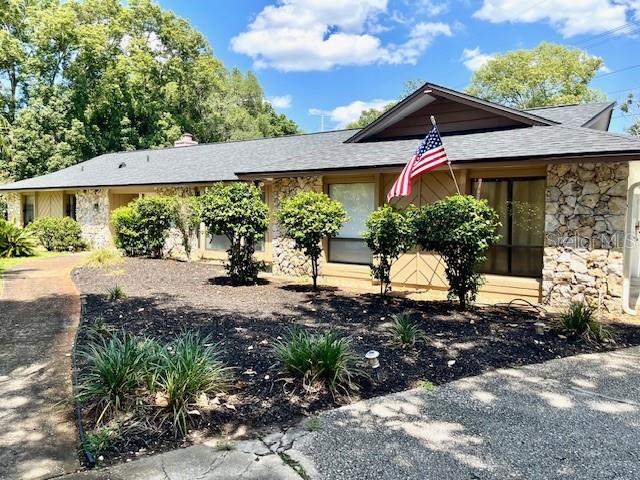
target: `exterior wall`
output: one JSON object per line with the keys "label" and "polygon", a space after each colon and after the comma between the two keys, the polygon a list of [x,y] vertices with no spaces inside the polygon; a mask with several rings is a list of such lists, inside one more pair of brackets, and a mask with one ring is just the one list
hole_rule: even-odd
{"label": "exterior wall", "polygon": [[[311,264],[301,251],[295,249],[293,240],[284,237],[279,225],[275,221],[272,227],[272,239],[271,243],[272,253],[272,270],[274,274],[296,277],[311,275]],[[311,176],[309,177],[296,177],[278,178],[274,180],[272,187],[272,202],[273,212],[278,209],[282,200],[289,198],[302,191],[312,191],[323,192],[323,181],[321,176]],[[323,254],[320,259],[324,258]]]}
{"label": "exterior wall", "polygon": [[14,222],[18,225],[22,225],[23,221],[22,216],[22,206],[21,195],[18,193],[6,193],[8,220]]}
{"label": "exterior wall", "polygon": [[79,191],[77,197],[76,217],[81,226],[83,238],[94,248],[100,248],[113,246],[113,240],[109,224],[110,206],[108,189],[92,189]]}
{"label": "exterior wall", "polygon": [[561,164],[549,166],[547,176],[545,220],[545,240],[543,282],[543,298],[553,306],[564,306],[573,301],[586,301],[602,306],[611,312],[619,312],[621,308],[624,236],[629,168],[626,162],[606,164]]}

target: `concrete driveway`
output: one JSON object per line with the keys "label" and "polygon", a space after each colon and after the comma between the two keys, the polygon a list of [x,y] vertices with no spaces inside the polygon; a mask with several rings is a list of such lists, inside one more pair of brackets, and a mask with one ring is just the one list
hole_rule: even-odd
{"label": "concrete driveway", "polygon": [[78,293],[69,275],[71,270],[82,261],[80,255],[30,260],[4,273],[4,287],[0,297],[0,479],[31,479],[48,478],[75,471],[79,468],[75,422],[73,417],[70,357],[75,332],[79,321],[80,305]]}
{"label": "concrete driveway", "polygon": [[299,428],[275,434],[261,441],[239,443],[233,451],[217,451],[214,442],[139,460],[107,470],[73,475],[66,480],[122,480],[132,478],[149,480],[226,479],[287,479],[304,478],[334,480],[343,479],[435,479],[636,479],[640,478],[640,347],[609,353],[583,355],[515,369],[505,369],[454,382],[430,391],[414,390],[369,400],[320,415],[320,430],[311,433]]}

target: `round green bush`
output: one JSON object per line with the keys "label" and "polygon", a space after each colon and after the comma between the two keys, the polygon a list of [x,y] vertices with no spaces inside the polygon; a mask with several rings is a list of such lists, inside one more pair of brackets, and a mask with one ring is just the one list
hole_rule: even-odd
{"label": "round green bush", "polygon": [[79,251],[86,248],[86,243],[83,241],[81,228],[78,222],[69,217],[42,217],[35,220],[28,228],[38,239],[44,248],[50,251],[55,251],[59,252],[66,251]]}

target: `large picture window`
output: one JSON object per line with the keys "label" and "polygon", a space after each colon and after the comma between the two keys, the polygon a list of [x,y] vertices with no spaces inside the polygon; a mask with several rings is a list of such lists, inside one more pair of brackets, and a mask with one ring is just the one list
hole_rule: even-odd
{"label": "large picture window", "polygon": [[329,185],[329,196],[341,203],[347,212],[349,219],[343,226],[337,237],[329,240],[329,262],[357,264],[372,264],[372,253],[362,238],[365,227],[367,217],[375,208],[375,183],[336,183]]}
{"label": "large picture window", "polygon": [[498,244],[489,250],[486,261],[481,270],[485,273],[531,277],[541,277],[543,262],[544,234],[545,178],[533,178],[472,179],[472,193],[488,201],[498,214],[502,225],[500,233],[502,237]]}

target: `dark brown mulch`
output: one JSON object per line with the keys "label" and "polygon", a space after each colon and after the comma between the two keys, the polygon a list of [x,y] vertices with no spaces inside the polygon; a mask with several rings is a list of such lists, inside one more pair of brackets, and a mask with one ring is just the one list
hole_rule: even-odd
{"label": "dark brown mulch", "polygon": [[[533,323],[540,319],[531,313],[493,307],[461,312],[448,302],[418,302],[400,298],[383,301],[375,295],[353,293],[327,288],[317,293],[302,285],[263,280],[257,286],[233,287],[224,280],[224,269],[207,264],[143,259],[127,259],[122,271],[115,275],[91,268],[77,269],[73,277],[80,291],[88,295],[84,324],[79,336],[80,349],[88,342],[87,327],[98,321],[132,332],[166,342],[185,329],[199,331],[221,345],[224,360],[235,368],[235,384],[230,397],[223,399],[220,407],[197,418],[193,428],[207,434],[248,433],[270,425],[287,426],[301,417],[341,403],[411,388],[424,379],[440,384],[497,368],[529,364],[579,353],[640,344],[640,328],[622,324],[611,324],[616,337],[616,345],[596,346],[575,338],[562,338],[555,334],[536,335]],[[380,382],[361,380],[361,389],[349,399],[335,399],[328,393],[306,394],[280,370],[272,350],[273,343],[295,324],[316,330],[332,329],[352,337],[354,349],[360,357],[371,349],[379,350],[382,365]],[[395,343],[388,330],[391,313],[412,312],[425,337],[412,348],[406,349]],[[114,457],[142,447],[155,451],[183,444],[169,435],[139,433],[112,453]],[[106,290],[117,284],[124,289],[128,298],[115,302],[107,301]],[[86,426],[91,429],[91,416],[85,415]]]}

